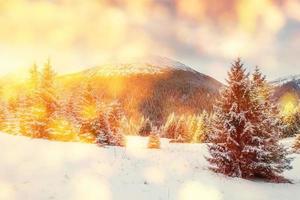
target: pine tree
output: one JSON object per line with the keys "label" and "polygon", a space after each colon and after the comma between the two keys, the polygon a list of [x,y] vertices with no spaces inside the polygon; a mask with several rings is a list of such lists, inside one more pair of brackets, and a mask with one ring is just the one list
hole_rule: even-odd
{"label": "pine tree", "polygon": [[121,122],[122,118],[124,115],[124,113],[119,103],[118,102],[114,102],[109,106],[111,107],[110,111],[108,115],[108,122],[110,127],[109,138],[109,145],[120,146],[124,146],[125,144],[125,138],[122,132],[121,131]]}
{"label": "pine tree", "polygon": [[57,108],[57,102],[56,89],[54,85],[55,79],[55,73],[53,70],[49,59],[43,69],[41,76],[40,76],[36,65],[34,65],[30,72],[31,76],[30,81],[32,85],[31,96],[31,104],[29,112],[30,118],[31,119],[29,123],[30,128],[32,137],[44,138],[48,138],[49,133],[51,128],[50,126],[51,118],[54,117],[54,114]]}
{"label": "pine tree", "polygon": [[[255,80],[258,74],[254,74],[252,84],[250,84],[249,75],[247,75],[239,58],[232,66],[228,75],[229,77],[228,84],[221,93],[221,97],[215,108],[215,117],[213,122],[214,128],[209,138],[212,143],[209,147],[211,157],[207,158],[211,165],[211,169],[218,173],[222,173],[229,176],[248,179],[255,178],[262,178],[273,182],[285,181],[279,175],[285,169],[289,169],[289,164],[290,160],[286,158],[286,151],[278,143],[278,127],[273,125],[271,121],[275,119],[274,115],[270,116],[271,112],[275,112],[272,106],[267,113],[267,106],[271,106],[269,99],[269,94],[257,93],[263,89],[255,85],[262,80]],[[267,125],[273,126],[268,129]]]}
{"label": "pine tree", "polygon": [[200,143],[205,143],[209,141],[209,134],[211,131],[210,117],[208,113],[206,111],[202,111],[204,112],[197,118],[197,127],[193,134],[193,142]]}
{"label": "pine tree", "polygon": [[80,100],[76,106],[75,111],[77,114],[78,122],[80,125],[80,136],[82,141],[90,142],[94,142],[97,136],[97,130],[96,130],[99,125],[100,122],[97,122],[97,118],[101,117],[102,119],[102,114],[98,113],[97,100],[92,87],[89,83],[81,90]]}
{"label": "pine tree", "polygon": [[142,124],[139,130],[139,135],[142,136],[149,136],[152,130],[152,124],[150,120],[148,119],[146,119]]}
{"label": "pine tree", "polygon": [[190,132],[189,131],[187,123],[185,121],[185,117],[183,116],[181,116],[177,124],[176,128],[175,137],[176,139],[169,141],[172,143],[188,143],[192,140],[192,136]]}
{"label": "pine tree", "polygon": [[56,75],[49,60],[45,63],[43,70],[42,76],[41,79],[41,83],[40,94],[43,102],[46,108],[46,116],[51,117],[52,114],[56,111],[57,105],[57,100],[55,84],[55,79]]}
{"label": "pine tree", "polygon": [[254,133],[253,137],[255,140],[254,144],[258,146],[254,148],[253,147],[248,151],[256,156],[255,164],[252,169],[255,171],[254,176],[266,179],[271,181],[278,182],[288,181],[279,175],[286,169],[291,169],[290,163],[292,159],[287,158],[288,154],[287,150],[279,142],[280,137],[283,131],[283,126],[281,126],[281,122],[279,116],[279,111],[277,105],[273,102],[272,97],[272,90],[271,86],[267,83],[266,79],[262,74],[257,66],[253,74],[251,83],[252,91],[252,100],[256,103],[256,107],[252,109],[255,110],[258,120],[255,125]]}
{"label": "pine tree", "polygon": [[169,139],[175,139],[176,129],[178,121],[174,113],[171,113],[168,117],[165,124],[163,130],[164,128],[164,137],[165,137]]}
{"label": "pine tree", "polygon": [[157,128],[154,128],[150,135],[149,134],[148,143],[148,148],[153,149],[160,149],[160,144],[161,146],[160,139]]}
{"label": "pine tree", "polygon": [[121,120],[121,131],[126,135],[138,135],[139,128],[138,124],[134,122],[132,118],[129,118],[124,115]]}

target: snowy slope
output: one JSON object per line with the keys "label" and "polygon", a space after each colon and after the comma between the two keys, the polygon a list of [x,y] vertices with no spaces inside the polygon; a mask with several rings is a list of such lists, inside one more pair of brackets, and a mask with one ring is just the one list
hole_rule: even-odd
{"label": "snowy slope", "polygon": [[272,83],[276,86],[281,86],[288,83],[293,82],[297,84],[299,88],[300,86],[300,75],[294,75],[290,76],[284,77],[278,79],[271,82]]}
{"label": "snowy slope", "polygon": [[8,135],[0,133],[1,158],[0,163],[0,200],[44,200],[48,199],[65,200],[128,200],[201,200],[242,200],[282,200],[297,199],[300,195],[300,159],[299,154],[294,162],[294,169],[284,174],[289,178],[294,179],[295,184],[274,184],[259,182],[254,182],[217,175],[207,170],[207,164],[202,155],[206,155],[206,145],[194,144],[196,145],[170,144],[164,139],[161,150],[149,150],[145,148],[146,139],[138,137],[128,137],[128,149],[118,147],[100,148],[94,145],[86,144],[53,142]]}
{"label": "snowy slope", "polygon": [[275,80],[276,81],[271,82],[275,87],[275,91],[274,95],[275,99],[280,99],[287,94],[292,94],[300,99],[300,75],[293,75],[295,76],[290,76]]}
{"label": "snowy slope", "polygon": [[152,74],[161,73],[167,70],[181,70],[185,71],[196,72],[191,68],[185,65],[184,64],[165,57],[153,56],[147,56],[149,57],[133,58],[129,59],[120,61],[116,63],[103,65],[89,69],[84,72],[88,77],[100,75],[101,76],[111,76],[122,75],[143,74]]}

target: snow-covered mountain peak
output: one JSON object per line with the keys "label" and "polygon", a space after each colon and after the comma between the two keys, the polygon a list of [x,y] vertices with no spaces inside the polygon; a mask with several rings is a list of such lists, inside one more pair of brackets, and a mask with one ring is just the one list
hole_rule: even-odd
{"label": "snow-covered mountain peak", "polygon": [[124,60],[109,64],[107,64],[96,67],[90,69],[85,72],[86,73],[91,76],[96,75],[109,76],[118,75],[141,74],[150,74],[161,73],[165,71],[174,70],[180,70],[194,72],[196,71],[182,63],[165,57],[153,56],[147,56],[149,57],[132,58]]}
{"label": "snow-covered mountain peak", "polygon": [[276,86],[281,86],[287,83],[292,82],[296,84],[300,87],[300,74],[296,75],[292,75],[280,78],[273,81],[272,80],[272,84],[274,84]]}

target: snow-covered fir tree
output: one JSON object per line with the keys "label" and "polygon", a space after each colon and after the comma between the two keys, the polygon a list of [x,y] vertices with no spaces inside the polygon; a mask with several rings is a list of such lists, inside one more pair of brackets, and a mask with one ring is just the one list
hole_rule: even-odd
{"label": "snow-covered fir tree", "polygon": [[259,79],[258,71],[254,72],[252,84],[250,83],[249,76],[245,71],[239,58],[233,63],[228,76],[227,86],[223,90],[215,108],[215,115],[213,123],[214,128],[209,138],[212,143],[209,146],[209,151],[211,156],[207,158],[210,164],[210,168],[217,173],[222,173],[229,176],[248,179],[257,178],[262,178],[271,181],[278,182],[285,181],[280,175],[284,170],[290,168],[290,161],[287,157],[286,151],[282,146],[278,144],[278,136],[280,133],[280,128],[275,117],[276,111],[269,101],[270,93],[264,94],[260,85],[262,80]]}
{"label": "snow-covered fir tree", "polygon": [[76,105],[75,106],[75,111],[77,116],[78,122],[80,125],[80,136],[82,141],[90,142],[94,142],[97,134],[95,129],[97,124],[96,123],[97,117],[99,117],[99,114],[97,110],[97,100],[92,87],[91,84],[87,83],[81,90],[80,98]]}
{"label": "snow-covered fir tree", "polygon": [[160,149],[160,145],[161,145],[160,139],[159,132],[155,126],[149,136],[148,141],[148,148],[153,149]]}
{"label": "snow-covered fir tree", "polygon": [[257,66],[251,78],[252,95],[252,99],[255,103],[256,107],[253,108],[255,114],[257,119],[254,130],[254,145],[256,145],[254,148],[252,147],[249,152],[254,154],[258,157],[255,160],[254,170],[255,170],[254,176],[276,182],[287,181],[280,175],[284,170],[291,169],[290,163],[292,158],[288,158],[288,153],[284,146],[278,143],[283,131],[283,127],[279,115],[279,110],[277,106],[272,99],[272,88],[266,80],[265,75],[264,77]]}
{"label": "snow-covered fir tree", "polygon": [[177,123],[175,135],[175,139],[170,141],[170,142],[175,143],[188,143],[192,140],[192,136],[189,130],[187,123],[185,121],[185,117],[183,116],[181,116]]}
{"label": "snow-covered fir tree", "polygon": [[177,124],[178,122],[176,118],[175,113],[171,113],[168,117],[165,124],[163,130],[163,134],[164,132],[163,136],[170,139],[175,139],[176,130]]}
{"label": "snow-covered fir tree", "polygon": [[143,121],[142,122],[141,126],[139,130],[139,135],[142,136],[149,136],[152,130],[152,124],[150,120],[148,119],[147,119]]}
{"label": "snow-covered fir tree", "polygon": [[197,124],[196,131],[195,129],[193,133],[192,131],[193,137],[193,142],[200,143],[204,143],[208,142],[208,138],[209,134],[211,131],[211,125],[210,118],[209,114],[205,111],[203,111],[203,112],[197,119]]}
{"label": "snow-covered fir tree", "polygon": [[39,79],[38,80],[39,73],[37,70],[36,66],[33,66],[31,73],[31,80],[33,88],[32,89],[32,94],[31,102],[30,111],[31,118],[30,125],[33,137],[47,138],[51,128],[50,125],[51,120],[57,108],[57,100],[55,84],[55,76],[56,76],[49,59],[45,64]]}
{"label": "snow-covered fir tree", "polygon": [[132,118],[128,118],[128,117],[124,115],[121,120],[121,131],[126,135],[138,135],[139,127],[138,123],[135,122]]}
{"label": "snow-covered fir tree", "polygon": [[110,104],[110,111],[108,115],[108,121],[110,129],[109,136],[109,145],[120,146],[124,146],[125,144],[125,139],[124,135],[121,131],[121,121],[124,115],[124,112],[119,102],[115,101]]}

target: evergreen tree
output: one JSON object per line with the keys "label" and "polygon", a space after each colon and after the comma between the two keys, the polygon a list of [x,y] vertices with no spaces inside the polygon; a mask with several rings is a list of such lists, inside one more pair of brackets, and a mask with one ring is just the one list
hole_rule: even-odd
{"label": "evergreen tree", "polygon": [[108,115],[108,122],[110,127],[109,138],[109,145],[120,146],[124,146],[125,144],[125,138],[122,132],[121,131],[121,122],[122,118],[124,115],[124,113],[119,103],[117,102],[113,102],[110,106],[110,111]]}
{"label": "evergreen tree", "polygon": [[[252,84],[250,84],[248,73],[247,75],[239,58],[232,66],[228,75],[229,77],[228,84],[221,93],[221,97],[215,108],[215,117],[213,122],[214,128],[209,138],[212,143],[209,147],[211,157],[207,158],[211,165],[211,169],[216,172],[225,174],[234,177],[239,177],[247,179],[256,178],[263,178],[273,182],[285,181],[279,175],[285,169],[290,169],[289,164],[290,160],[286,158],[286,152],[284,148],[278,144],[278,127],[273,125],[271,121],[275,119],[270,113],[275,111],[272,106],[267,113],[267,106],[271,106],[269,99],[269,94],[259,93],[262,88],[257,86],[261,80],[256,79],[256,72],[253,76]],[[267,125],[273,126],[268,129]]]}
{"label": "evergreen tree", "polygon": [[176,139],[169,141],[172,143],[188,143],[192,140],[192,136],[190,132],[187,124],[185,121],[185,117],[183,116],[182,115],[178,121],[176,128],[175,137]]}
{"label": "evergreen tree", "polygon": [[165,124],[163,129],[164,131],[163,130],[164,134],[164,137],[171,139],[175,139],[176,129],[178,121],[176,118],[175,114],[173,113],[171,113],[168,117]]}
{"label": "evergreen tree", "polygon": [[210,117],[208,113],[206,111],[202,111],[204,112],[198,117],[197,122],[197,127],[193,134],[193,142],[201,143],[205,143],[209,141],[209,134],[211,131]]}
{"label": "evergreen tree", "polygon": [[278,182],[287,181],[280,174],[286,169],[291,169],[290,163],[292,159],[287,158],[288,154],[287,150],[279,142],[280,137],[283,131],[283,126],[281,126],[281,121],[279,117],[279,111],[277,105],[273,102],[272,97],[272,90],[271,86],[267,83],[266,79],[262,74],[256,66],[255,72],[253,74],[251,83],[252,91],[252,101],[256,102],[256,107],[252,108],[255,110],[257,120],[255,125],[253,137],[255,147],[253,147],[248,151],[256,156],[256,157],[253,169],[255,171],[254,176],[257,177],[264,178],[271,181]]}
{"label": "evergreen tree", "polygon": [[55,79],[56,75],[49,60],[45,63],[42,74],[41,81],[40,95],[44,104],[46,108],[46,116],[49,117],[55,112],[58,105],[57,104],[57,98],[55,84]]}
{"label": "evergreen tree", "polygon": [[55,73],[53,70],[49,59],[45,64],[41,76],[39,73],[36,65],[33,66],[30,72],[30,76],[31,90],[29,94],[29,105],[30,105],[28,113],[29,117],[29,125],[32,137],[44,138],[48,138],[49,133],[51,128],[50,126],[52,118],[57,108],[57,102],[56,89],[54,85],[55,79]]}
{"label": "evergreen tree", "polygon": [[150,120],[148,119],[146,119],[142,124],[139,130],[139,135],[142,136],[149,136],[152,130],[152,124]]}
{"label": "evergreen tree", "polygon": [[161,146],[160,139],[157,128],[154,128],[150,135],[149,134],[148,143],[148,148],[153,149],[160,149],[160,144]]}
{"label": "evergreen tree", "polygon": [[98,123],[104,123],[104,118],[103,113],[99,113],[99,110],[97,106],[97,100],[95,95],[93,89],[90,84],[88,84],[81,90],[82,94],[79,96],[81,97],[76,107],[75,111],[77,114],[78,121],[80,125],[80,134],[81,140],[88,142],[93,142],[97,139],[96,138],[99,133],[97,129],[99,129],[100,124]]}

